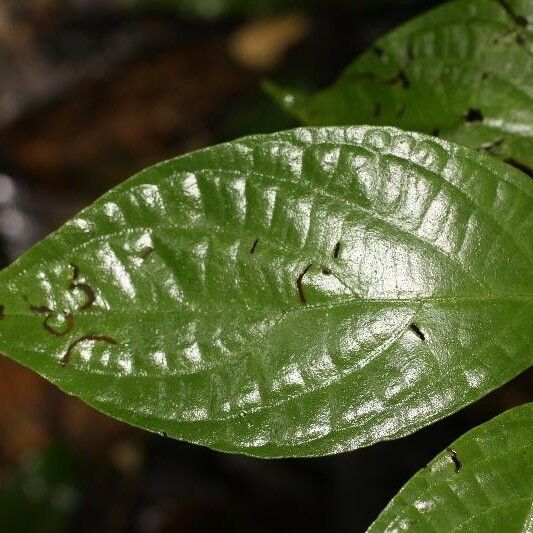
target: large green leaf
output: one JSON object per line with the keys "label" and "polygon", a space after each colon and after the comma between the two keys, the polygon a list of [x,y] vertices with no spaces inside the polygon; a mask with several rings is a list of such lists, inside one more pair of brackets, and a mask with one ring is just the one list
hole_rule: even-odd
{"label": "large green leaf", "polygon": [[533,319],[533,182],[522,173],[481,153],[426,136],[389,128],[343,127],[299,130],[252,137],[195,152],[148,169],[114,189],[0,274],[0,350],[102,411],[133,424],[219,449],[263,456],[315,455],[342,451],[407,434],[462,407],[533,364],[531,323]]}
{"label": "large green leaf", "polygon": [[466,433],[421,470],[404,486],[369,529],[370,533],[410,531],[439,533],[460,532],[486,532],[528,533],[533,530],[533,403],[513,409]]}
{"label": "large green leaf", "polygon": [[529,173],[533,174],[533,0],[457,0],[444,5],[407,23],[376,42],[374,46],[355,60],[332,86],[311,97],[296,94],[270,85],[265,86],[281,104],[307,125],[365,124],[392,125],[433,134],[462,144],[488,151]]}

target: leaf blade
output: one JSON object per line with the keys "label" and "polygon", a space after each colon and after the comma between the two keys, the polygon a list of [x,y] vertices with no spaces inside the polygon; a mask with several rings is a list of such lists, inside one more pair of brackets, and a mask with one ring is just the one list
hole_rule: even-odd
{"label": "leaf blade", "polygon": [[95,407],[129,423],[219,449],[261,456],[316,455],[346,450],[407,434],[452,412],[512,378],[532,364],[530,322],[533,311],[533,217],[533,183],[505,165],[467,149],[435,139],[390,128],[361,127],[305,129],[247,138],[190,154],[152,167],[111,191],[0,274],[0,298],[5,317],[0,323],[0,350]]}
{"label": "leaf blade", "polygon": [[533,2],[478,0],[467,3],[457,0],[448,3],[408,22],[379,40],[349,66],[333,85],[311,96],[303,97],[269,83],[264,88],[282,108],[309,126],[356,124],[394,125],[404,129],[425,132],[490,153],[529,174],[533,174],[533,40]]}
{"label": "leaf blade", "polygon": [[423,469],[417,472],[393,499],[368,530],[369,532],[401,530],[413,527],[421,531],[496,531],[502,528],[508,531],[527,531],[532,519],[533,489],[533,447],[531,441],[533,414],[533,403],[514,408],[466,433],[442,452]]}

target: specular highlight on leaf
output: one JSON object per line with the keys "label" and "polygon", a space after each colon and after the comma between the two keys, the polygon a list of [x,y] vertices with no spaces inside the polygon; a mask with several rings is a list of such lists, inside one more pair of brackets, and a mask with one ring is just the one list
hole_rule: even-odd
{"label": "specular highlight on leaf", "polygon": [[343,451],[408,434],[476,400],[532,365],[533,273],[533,184],[527,176],[484,154],[425,135],[384,127],[306,128],[244,139],[198,151],[151,167],[112,190],[0,273],[0,351],[109,415],[141,427],[222,450],[264,457],[318,455]]}
{"label": "specular highlight on leaf", "polygon": [[459,531],[470,532],[505,531],[511,533],[520,533],[530,531],[533,523],[533,404],[530,403],[510,410],[488,422],[466,433],[421,470],[401,489],[368,530],[369,533],[409,530],[439,532]]}

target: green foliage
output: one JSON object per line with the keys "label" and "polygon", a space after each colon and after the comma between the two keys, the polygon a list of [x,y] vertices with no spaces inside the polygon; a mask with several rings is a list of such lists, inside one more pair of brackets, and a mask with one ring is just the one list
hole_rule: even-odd
{"label": "green foliage", "polygon": [[[341,452],[411,433],[476,400],[533,365],[533,182],[526,174],[533,175],[533,0],[454,0],[406,24],[381,39],[353,63],[332,86],[310,97],[266,84],[266,89],[281,106],[308,126],[325,126],[250,137],[192,153],[146,169],[99,199],[0,274],[0,351],[101,411],[136,426],[217,449],[263,457],[313,456]],[[512,410],[462,436],[413,477],[385,509],[368,531],[533,531],[533,403]],[[64,531],[76,503],[73,462],[60,450],[34,458],[0,493],[1,526],[13,530]],[[168,10],[193,17],[246,16],[320,5],[298,0],[136,0],[136,7]],[[229,124],[228,130],[272,130],[286,122],[260,102]],[[381,9],[384,1],[356,3],[334,0],[344,10]]]}
{"label": "green foliage", "polygon": [[533,183],[526,175],[484,154],[431,137],[381,126],[303,129],[247,138],[192,153],[149,168],[115,188],[0,273],[0,351],[104,412],[135,425],[222,450],[265,457],[320,455],[348,450],[410,433],[483,396],[532,364],[533,278]]}
{"label": "green foliage", "polygon": [[69,523],[78,503],[78,481],[79,469],[78,458],[69,450],[62,447],[56,447],[37,453],[24,462],[20,469],[6,480],[0,493],[0,523],[3,531],[11,533],[25,533],[30,532],[51,533],[59,533],[68,530]]}
{"label": "green foliage", "polygon": [[332,86],[312,96],[304,96],[267,83],[266,88],[283,107],[307,125],[369,124],[398,126],[405,129],[425,132],[488,152],[533,175],[533,0],[455,0],[435,9],[405,24],[376,42],[372,47],[353,62]]}
{"label": "green foliage", "polygon": [[510,410],[496,418],[466,433],[421,470],[406,484],[369,529],[369,533],[415,530],[420,532],[445,533],[452,531],[473,533],[500,532],[529,532],[533,529],[533,405],[531,403]]}

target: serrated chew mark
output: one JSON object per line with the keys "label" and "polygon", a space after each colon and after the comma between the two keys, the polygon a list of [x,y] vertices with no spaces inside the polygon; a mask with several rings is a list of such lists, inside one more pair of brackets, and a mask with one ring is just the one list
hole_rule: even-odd
{"label": "serrated chew mark", "polygon": [[76,281],[79,277],[80,271],[79,267],[75,264],[74,263],[70,263],[69,266],[72,270],[72,281]]}
{"label": "serrated chew mark", "polygon": [[387,81],[388,84],[394,85],[398,85],[403,88],[407,90],[410,86],[410,83],[404,71],[400,70],[395,76],[388,80]]}
{"label": "serrated chew mark", "polygon": [[67,326],[65,330],[58,330],[53,327],[49,322],[53,315],[53,313],[49,313],[46,317],[43,323],[44,329],[53,335],[57,337],[61,337],[65,335],[70,332],[73,328],[75,324],[75,319],[73,315],[69,313],[63,312],[66,322]]}
{"label": "serrated chew mark", "polygon": [[464,113],[463,117],[466,122],[481,122],[485,119],[481,110],[476,108],[470,108]]}
{"label": "serrated chew mark", "polygon": [[148,259],[155,251],[155,248],[151,247],[147,247],[141,251],[141,258],[144,260]]}
{"label": "serrated chew mark", "polygon": [[312,262],[306,266],[306,267],[298,277],[296,283],[298,291],[300,302],[303,304],[307,304],[307,302],[303,288],[302,282],[303,278],[312,266]]}
{"label": "serrated chew mark", "polygon": [[341,242],[339,240],[334,247],[333,256],[336,260],[339,256],[341,246]]}
{"label": "serrated chew mark", "polygon": [[450,448],[447,448],[447,450],[448,454],[454,465],[455,472],[458,473],[461,469],[463,465],[462,464],[456,451]]}
{"label": "serrated chew mark", "polygon": [[254,254],[255,251],[258,243],[259,241],[260,240],[256,238],[253,243],[250,250],[250,254]]}
{"label": "serrated chew mark", "polygon": [[79,310],[85,310],[89,308],[93,305],[96,300],[96,296],[95,292],[91,286],[86,283],[82,283],[72,282],[69,287],[69,291],[79,290],[83,292],[86,296],[86,300],[84,304],[79,307]]}
{"label": "serrated chew mark", "polygon": [[410,329],[421,341],[425,341],[426,339],[425,335],[418,326],[417,324],[413,323],[412,322],[409,326]]}
{"label": "serrated chew mark", "polygon": [[118,344],[116,340],[110,336],[89,334],[81,337],[71,343],[68,347],[64,355],[60,360],[60,364],[64,366],[69,363],[71,354],[75,347],[81,343],[87,341],[103,342],[114,345]]}
{"label": "serrated chew mark", "polygon": [[67,327],[65,330],[58,330],[53,327],[50,323],[50,321],[53,316],[55,312],[51,309],[44,305],[38,306],[33,305],[29,305],[29,309],[33,312],[39,314],[44,314],[46,315],[43,322],[43,328],[51,334],[57,337],[63,336],[71,331],[74,326],[75,322],[74,316],[70,313],[66,311],[59,313],[63,315],[66,321]]}

